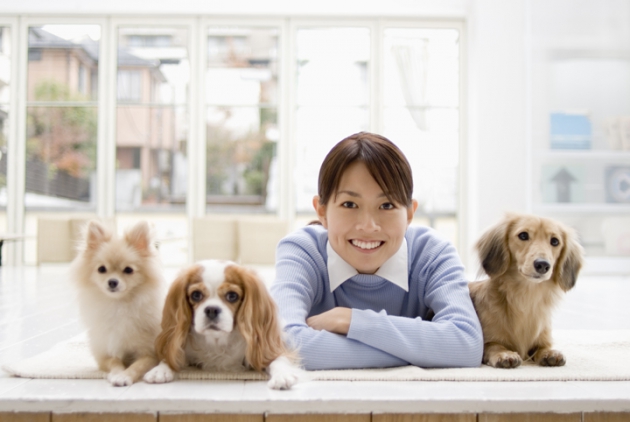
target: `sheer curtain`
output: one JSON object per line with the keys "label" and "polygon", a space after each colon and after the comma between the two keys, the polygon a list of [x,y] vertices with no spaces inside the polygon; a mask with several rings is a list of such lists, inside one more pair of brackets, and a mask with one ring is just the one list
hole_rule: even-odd
{"label": "sheer curtain", "polygon": [[392,47],[392,52],[399,75],[401,85],[401,89],[408,109],[419,130],[427,130],[426,112],[425,108],[427,99],[427,70],[429,57],[428,50],[428,40],[415,38],[406,42],[398,43]]}

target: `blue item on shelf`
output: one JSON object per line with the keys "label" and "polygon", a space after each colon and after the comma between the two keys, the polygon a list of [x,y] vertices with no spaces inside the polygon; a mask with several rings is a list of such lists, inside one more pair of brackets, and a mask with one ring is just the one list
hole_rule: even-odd
{"label": "blue item on shelf", "polygon": [[550,113],[550,140],[552,149],[591,149],[592,129],[590,120],[587,115],[581,114],[559,113]]}

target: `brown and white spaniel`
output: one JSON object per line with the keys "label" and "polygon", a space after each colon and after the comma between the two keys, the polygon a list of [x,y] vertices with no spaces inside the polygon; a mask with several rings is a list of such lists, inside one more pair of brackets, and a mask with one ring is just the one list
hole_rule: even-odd
{"label": "brown and white spaniel", "polygon": [[195,366],[208,371],[225,372],[237,372],[249,370],[265,371],[271,376],[267,386],[274,389],[290,389],[298,380],[302,372],[295,364],[293,355],[285,346],[276,307],[264,284],[253,271],[229,261],[204,260],[192,265],[181,272],[169,289],[162,317],[162,330],[156,340],[156,351],[161,363],[145,375],[144,380],[150,383],[162,383],[172,381],[176,372],[188,366]]}

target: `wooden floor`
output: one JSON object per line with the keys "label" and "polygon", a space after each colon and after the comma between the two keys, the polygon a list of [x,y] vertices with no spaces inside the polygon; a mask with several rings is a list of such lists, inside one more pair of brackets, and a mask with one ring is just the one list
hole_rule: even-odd
{"label": "wooden floor", "polygon": [[592,413],[578,413],[564,414],[550,413],[466,414],[322,414],[296,415],[276,415],[272,414],[262,415],[209,414],[159,414],[77,413],[67,414],[45,413],[0,413],[0,422],[623,422],[630,421],[630,413],[608,413],[594,412]]}

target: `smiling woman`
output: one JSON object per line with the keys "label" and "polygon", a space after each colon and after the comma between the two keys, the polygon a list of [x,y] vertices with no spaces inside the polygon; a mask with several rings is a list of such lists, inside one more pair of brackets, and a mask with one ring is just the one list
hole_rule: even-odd
{"label": "smiling woman", "polygon": [[328,230],[329,241],[333,249],[339,252],[349,264],[362,274],[374,274],[388,258],[392,256],[401,246],[406,228],[410,223],[418,203],[414,200],[411,206],[400,205],[400,201],[391,201],[373,177],[366,164],[360,161],[356,161],[346,168],[335,194],[328,203],[322,202],[317,195],[312,201],[322,225]]}
{"label": "smiling woman", "polygon": [[343,139],[328,153],[320,169],[318,193],[312,200],[321,224],[308,226],[291,234],[281,241],[277,249],[276,278],[271,288],[287,332],[307,369],[334,369],[401,366],[409,364],[426,367],[476,366],[480,364],[483,344],[481,328],[470,299],[462,265],[454,247],[427,227],[410,227],[418,203],[412,199],[413,182],[410,164],[397,146],[383,136],[362,132]]}
{"label": "smiling woman", "polygon": [[[418,205],[416,200],[412,199],[413,181],[411,168],[404,154],[387,139],[378,135],[367,133],[362,133],[346,138],[330,151],[320,170],[318,195],[313,198],[313,204],[320,222],[328,231],[329,241],[333,250],[338,251],[348,263],[360,273],[373,274],[401,247],[406,228],[410,224]],[[353,231],[363,233],[359,238],[350,235]]]}

